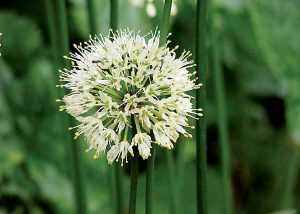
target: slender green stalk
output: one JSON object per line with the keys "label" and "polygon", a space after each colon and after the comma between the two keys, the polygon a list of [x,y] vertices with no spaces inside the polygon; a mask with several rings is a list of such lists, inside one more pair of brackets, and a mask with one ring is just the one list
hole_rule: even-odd
{"label": "slender green stalk", "polygon": [[[134,156],[131,161],[131,177],[130,194],[129,210],[129,214],[135,214],[136,212],[136,198],[137,192],[138,174],[138,161],[139,157],[138,148],[136,147],[134,147]],[[134,137],[134,132],[133,135]]]}
{"label": "slender green stalk", "polygon": [[170,194],[169,193],[170,198],[171,212],[173,214],[179,213],[178,202],[178,194],[176,186],[175,173],[175,169],[173,156],[170,150],[166,152],[167,160],[167,164],[168,170]]}
{"label": "slender green stalk", "polygon": [[222,178],[222,182],[224,203],[224,213],[229,214],[233,213],[232,200],[231,170],[230,163],[230,151],[228,123],[226,105],[226,97],[224,83],[223,73],[221,65],[219,45],[219,39],[217,30],[214,21],[215,16],[214,13],[214,8],[212,7],[212,14],[211,21],[212,19],[211,30],[211,34],[213,46],[212,49],[212,56],[214,76],[214,84],[216,96],[217,111],[218,119],[217,124],[218,122],[218,128],[219,140],[221,151]]}
{"label": "slender green stalk", "polygon": [[150,157],[148,158],[147,163],[146,183],[146,214],[152,214],[153,212],[153,183],[154,173],[155,155],[155,146],[153,146],[152,151],[152,153]]}
{"label": "slender green stalk", "polygon": [[110,28],[115,31],[116,29],[117,31],[118,23],[119,11],[118,4],[118,0],[110,0],[111,7],[110,8]]}
{"label": "slender green stalk", "polygon": [[182,209],[183,207],[179,198],[183,189],[184,173],[185,167],[184,169],[185,163],[184,157],[185,147],[185,143],[179,138],[177,145],[177,159],[176,163],[177,181],[177,185],[176,183],[177,189],[177,197],[179,211],[177,212],[182,213],[183,211]]}
{"label": "slender green stalk", "polygon": [[122,172],[122,168],[119,163],[115,163],[115,177],[116,195],[117,213],[121,214],[125,212],[123,205],[123,195],[122,182],[123,176]]}
{"label": "slender green stalk", "polygon": [[[78,153],[78,144],[76,143],[72,143],[72,150],[73,162],[74,174],[73,179],[74,177],[74,185],[76,198],[77,212],[77,213],[81,214],[83,213],[87,213],[85,195],[83,184],[82,176],[81,163],[80,157]],[[57,41],[59,42],[59,46],[61,50],[60,56],[61,55],[68,54],[69,50],[69,37],[67,19],[65,0],[57,0],[55,1],[56,5],[58,21],[58,28]],[[61,57],[58,59],[61,63],[61,65],[69,68],[70,64],[66,62],[62,62],[63,58]],[[69,122],[71,128],[73,125],[73,121],[71,117],[69,117]],[[72,131],[73,136],[74,135],[74,131]]]}
{"label": "slender green stalk", "polygon": [[165,0],[165,4],[164,4],[162,20],[159,27],[160,33],[160,46],[162,46],[166,43],[168,35],[169,28],[170,14],[172,2],[172,0]]}
{"label": "slender green stalk", "polygon": [[[47,23],[48,30],[50,41],[51,46],[54,59],[55,67],[55,71],[57,72],[59,68],[59,57],[58,40],[56,34],[56,29],[55,31],[56,23],[56,18],[54,9],[54,5],[52,0],[44,0],[45,11]],[[59,75],[56,75],[58,80]]]}
{"label": "slender green stalk", "polygon": [[100,32],[98,22],[97,23],[98,18],[96,8],[97,8],[96,5],[96,0],[87,0],[88,15],[89,19],[89,23],[90,31],[92,35],[98,34]]}
{"label": "slender green stalk", "polygon": [[206,137],[206,117],[205,113],[206,103],[206,72],[207,74],[206,67],[207,50],[206,45],[207,23],[207,0],[197,0],[196,21],[196,57],[195,61],[197,65],[197,71],[198,83],[202,82],[203,86],[200,90],[196,90],[196,108],[200,108],[204,109],[204,117],[197,121],[196,122],[196,169],[197,203],[197,214],[203,214],[207,213],[207,190],[206,183],[207,177],[206,173],[207,169],[207,156],[206,152],[207,148]]}
{"label": "slender green stalk", "polygon": [[297,178],[300,161],[300,146],[296,145],[294,149],[293,147],[293,152],[292,156],[288,169],[286,180],[286,185],[283,194],[282,209],[285,209],[292,208],[293,204],[293,191],[296,184],[296,178]]}
{"label": "slender green stalk", "polygon": [[[69,52],[69,35],[67,19],[66,6],[65,0],[55,0],[56,4],[57,13],[58,21],[58,35],[57,33],[60,49],[61,51],[61,55],[68,54]],[[64,66],[69,67],[70,65],[67,61],[63,61]]]}

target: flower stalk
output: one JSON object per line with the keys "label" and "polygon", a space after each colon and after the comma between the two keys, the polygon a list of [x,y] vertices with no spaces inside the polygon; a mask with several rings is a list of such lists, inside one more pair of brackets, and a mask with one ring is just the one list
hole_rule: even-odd
{"label": "flower stalk", "polygon": [[110,0],[110,28],[115,31],[117,29],[118,25],[119,13],[118,0]]}
{"label": "flower stalk", "polygon": [[146,214],[152,214],[153,212],[153,183],[154,173],[155,155],[155,146],[153,146],[152,151],[152,153],[150,157],[148,158],[147,163],[146,183]]}
{"label": "flower stalk", "polygon": [[90,33],[93,35],[98,34],[100,32],[99,28],[97,12],[96,8],[96,0],[87,0],[87,5],[88,13],[89,23]]}
{"label": "flower stalk", "polygon": [[[197,73],[198,83],[203,83],[203,87],[201,91],[196,90],[196,108],[200,108],[201,106],[204,110],[206,106],[206,75],[207,71],[206,69],[207,49],[206,45],[207,23],[207,0],[197,0],[196,17],[196,57]],[[207,213],[207,189],[206,185],[207,175],[207,156],[206,149],[207,151],[206,132],[206,115],[200,121],[196,121],[196,160],[196,170],[197,204],[197,214],[203,214]]]}
{"label": "flower stalk", "polygon": [[221,46],[219,44],[219,38],[215,23],[215,13],[216,13],[215,9],[212,4],[211,30],[212,44],[213,42],[212,53],[212,58],[214,75],[214,84],[216,96],[217,111],[218,119],[217,123],[218,127],[219,141],[221,152],[221,157],[222,179],[223,194],[224,204],[224,213],[229,214],[233,213],[232,200],[231,170],[230,157],[230,145],[228,125],[226,102],[226,98],[223,73],[221,66],[220,55],[221,51],[217,48]]}
{"label": "flower stalk", "polygon": [[[129,210],[129,214],[135,214],[136,212],[136,199],[137,193],[138,175],[138,166],[139,156],[139,152],[137,147],[136,146],[133,150],[134,154],[131,161],[131,174],[130,193]],[[140,129],[139,124],[136,118],[137,117],[133,117],[132,122],[133,126],[134,126],[137,128],[132,130],[132,136],[134,136]]]}

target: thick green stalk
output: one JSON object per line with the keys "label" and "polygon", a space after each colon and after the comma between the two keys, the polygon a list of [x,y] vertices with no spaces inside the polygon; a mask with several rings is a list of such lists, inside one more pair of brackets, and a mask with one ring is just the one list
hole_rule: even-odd
{"label": "thick green stalk", "polygon": [[170,14],[172,2],[172,0],[165,0],[165,4],[164,4],[162,20],[159,27],[160,33],[160,46],[166,45],[165,44],[167,40],[169,28]]}
{"label": "thick green stalk", "polygon": [[[138,149],[135,145],[134,150],[134,156],[131,161],[131,176],[130,193],[129,211],[129,214],[135,214],[136,212],[136,198],[137,192],[138,174],[138,166],[139,154]],[[134,137],[134,132],[133,135]]]}
{"label": "thick green stalk", "polygon": [[153,183],[154,173],[155,155],[155,144],[152,149],[152,153],[150,157],[147,160],[147,165],[146,182],[146,214],[152,214],[153,212]]}
{"label": "thick green stalk", "polygon": [[87,0],[88,15],[89,19],[89,23],[90,31],[92,35],[99,34],[100,30],[99,29],[98,21],[97,23],[98,17],[96,8],[96,0]]}
{"label": "thick green stalk", "polygon": [[222,180],[223,193],[224,205],[224,213],[229,214],[233,213],[232,200],[231,170],[230,157],[230,145],[227,114],[226,101],[226,97],[224,83],[223,73],[221,65],[220,50],[219,39],[217,30],[214,22],[215,18],[214,12],[214,8],[212,6],[212,15],[211,19],[212,21],[211,25],[212,49],[212,56],[214,76],[214,84],[216,96],[217,112],[217,120],[218,128],[219,140],[221,151]]}
{"label": "thick green stalk", "polygon": [[285,209],[292,208],[293,204],[293,191],[296,185],[297,178],[300,161],[300,146],[298,145],[296,145],[292,152],[293,152],[292,157],[290,162],[289,162],[285,188],[283,194],[282,209]]}
{"label": "thick green stalk", "polygon": [[206,81],[206,67],[207,49],[206,45],[207,23],[207,0],[197,0],[196,21],[196,57],[195,61],[197,65],[197,71],[198,83],[202,83],[203,87],[199,90],[196,90],[196,108],[202,108],[204,112],[204,116],[198,121],[196,121],[196,171],[197,201],[197,214],[203,214],[207,213],[207,189],[206,185],[207,175],[207,156],[206,152],[207,148],[206,135],[206,88],[207,88]]}
{"label": "thick green stalk", "polygon": [[118,5],[118,0],[110,0],[110,5],[111,3],[110,10],[110,28],[115,31],[116,29],[117,31],[118,25],[119,10]]}
{"label": "thick green stalk", "polygon": [[[78,143],[72,143],[72,151],[73,161],[74,177],[73,175],[75,192],[76,197],[77,213],[82,214],[87,213],[85,195],[83,184],[82,176],[81,163],[80,157],[78,153]],[[58,33],[56,33],[57,39],[61,51],[60,56],[68,54],[69,50],[69,37],[67,19],[65,0],[55,0],[56,5],[58,21]],[[61,66],[70,67],[70,64],[62,61],[64,59],[61,57],[58,58],[59,62],[61,62]],[[74,127],[72,117],[69,117],[69,121],[70,127]],[[72,132],[73,136],[75,134],[73,130]],[[69,139],[72,140],[74,139]]]}
{"label": "thick green stalk", "polygon": [[121,214],[125,212],[125,210],[123,206],[123,196],[122,179],[123,179],[122,168],[120,164],[121,163],[115,163],[115,177],[116,195],[117,213]]}

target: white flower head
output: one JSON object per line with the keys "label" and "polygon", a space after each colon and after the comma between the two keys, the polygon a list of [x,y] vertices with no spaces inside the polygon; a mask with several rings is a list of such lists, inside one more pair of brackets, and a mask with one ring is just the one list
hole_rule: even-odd
{"label": "white flower head", "polygon": [[[127,162],[128,155],[134,156],[133,149],[138,150],[143,159],[147,159],[151,154],[153,143],[172,150],[180,134],[191,137],[187,130],[189,126],[188,117],[197,118],[202,115],[200,109],[193,109],[189,91],[200,88],[201,84],[196,84],[195,72],[191,73],[187,69],[194,67],[194,63],[187,58],[192,54],[184,52],[178,57],[174,51],[178,48],[172,49],[168,48],[169,41],[165,46],[159,47],[159,32],[150,33],[144,36],[129,30],[122,30],[105,37],[101,36],[92,38],[83,44],[73,46],[78,50],[66,58],[72,60],[72,69],[61,69],[60,80],[62,84],[58,85],[70,91],[59,101],[65,103],[59,108],[70,114],[78,121],[79,125],[70,129],[77,128],[75,139],[83,134],[88,146],[87,151],[95,150],[95,158],[106,152],[108,162],[112,163],[121,159],[120,163]],[[133,127],[137,133],[129,139],[129,131]]]}

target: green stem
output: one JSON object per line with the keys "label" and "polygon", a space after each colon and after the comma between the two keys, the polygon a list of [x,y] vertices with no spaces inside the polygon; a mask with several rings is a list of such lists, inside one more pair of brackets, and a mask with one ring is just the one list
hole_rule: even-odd
{"label": "green stem", "polygon": [[218,33],[214,22],[215,18],[214,9],[212,6],[212,14],[211,21],[212,19],[211,28],[211,34],[213,46],[212,49],[212,56],[214,76],[214,84],[216,96],[217,114],[218,122],[218,127],[219,141],[221,149],[222,178],[223,196],[225,204],[224,205],[224,213],[229,214],[233,213],[232,200],[231,170],[230,163],[230,145],[227,114],[226,99],[223,74],[222,67],[221,68],[220,50],[217,48],[220,47]]}
{"label": "green stem", "polygon": [[[56,35],[56,18],[54,9],[54,5],[52,0],[44,0],[45,11],[47,23],[48,30],[52,52],[54,59],[55,67],[55,71],[56,73],[59,69],[60,68],[59,63],[59,55],[60,57],[58,46],[58,39]],[[60,75],[56,75],[57,77],[58,78],[59,76]],[[58,79],[56,80],[58,81]]]}
{"label": "green stem", "polygon": [[296,178],[297,178],[300,161],[300,146],[296,145],[292,152],[293,152],[292,156],[288,169],[286,180],[286,184],[283,194],[282,208],[285,209],[292,208],[293,204],[293,194],[296,183]]}
{"label": "green stem", "polygon": [[159,31],[160,29],[160,46],[166,45],[165,44],[167,40],[169,28],[170,14],[172,2],[172,0],[165,0],[165,4],[164,4],[162,20],[160,24]]}
{"label": "green stem", "polygon": [[110,27],[113,31],[117,30],[118,26],[118,19],[119,15],[118,0],[110,0],[111,7],[110,8]]}
{"label": "green stem", "polygon": [[100,32],[99,27],[97,20],[98,18],[96,8],[96,0],[87,0],[88,15],[89,19],[89,23],[90,31],[92,35],[98,34]]}
{"label": "green stem", "polygon": [[[85,194],[83,184],[81,165],[81,162],[80,157],[78,153],[78,144],[76,143],[72,143],[72,154],[73,160],[74,176],[74,185],[76,198],[77,212],[78,213],[82,214],[83,213],[87,213]],[[54,34],[57,36],[57,40],[59,43],[59,47],[61,47],[61,51],[60,55],[68,54],[69,50],[69,37],[67,19],[65,0],[57,0],[55,1],[56,5],[58,21],[58,34]],[[65,67],[70,68],[70,64],[67,62],[62,62],[63,58],[59,57],[58,61],[62,64],[60,65]],[[70,127],[71,127],[75,126],[71,117],[69,115],[69,121]],[[74,135],[75,129],[70,132]]]}
{"label": "green stem", "polygon": [[153,183],[154,173],[155,155],[155,144],[152,149],[152,153],[150,157],[148,158],[147,162],[147,166],[146,183],[146,214],[152,214],[153,212]]}
{"label": "green stem", "polygon": [[[137,192],[138,174],[138,162],[139,154],[138,149],[135,145],[134,150],[134,156],[131,161],[131,176],[130,193],[129,211],[129,214],[135,214],[136,212],[136,198]],[[134,137],[134,132],[133,135]]]}
{"label": "green stem", "polygon": [[[185,170],[184,166],[185,166],[184,154],[185,150],[185,143],[186,142],[182,141],[181,137],[180,137],[177,143],[177,160],[176,164],[177,172],[177,196],[179,197],[180,196],[183,189],[184,169]],[[183,212],[182,207],[183,207],[181,202],[179,198],[177,200],[180,206],[179,205],[180,210],[178,211],[179,213]]]}
{"label": "green stem", "polygon": [[204,109],[204,116],[198,122],[197,120],[195,125],[196,129],[196,170],[197,204],[197,214],[203,214],[207,213],[207,188],[206,183],[207,177],[206,173],[207,169],[207,156],[206,149],[207,151],[206,132],[206,117],[205,113],[206,107],[206,89],[207,85],[206,80],[206,67],[207,49],[206,45],[207,23],[207,0],[197,0],[196,21],[196,57],[195,61],[197,65],[197,71],[198,83],[203,83],[203,87],[199,90],[196,90],[196,108],[200,108]]}
{"label": "green stem", "polygon": [[115,170],[111,167],[107,167],[106,175],[108,179],[107,184],[107,189],[109,197],[109,202],[110,206],[113,206],[113,212],[111,213],[116,213],[118,212],[117,207],[117,203],[116,198],[118,197],[116,191],[116,184],[115,186],[116,181],[114,180],[115,178]]}
{"label": "green stem", "polygon": [[[69,53],[69,36],[67,19],[66,6],[65,0],[55,0],[56,4],[57,13],[58,19],[58,34],[57,34],[60,47],[61,52],[60,54],[61,56],[65,55]],[[63,65],[69,68],[70,67],[70,63],[66,60],[62,61],[62,59],[59,61],[61,61]]]}
{"label": "green stem", "polygon": [[123,203],[124,205],[122,198],[123,200],[122,178],[123,180],[122,171],[122,166],[121,168],[120,163],[115,163],[115,176],[116,194],[116,199],[117,209],[117,213],[121,214],[125,212],[123,207]]}
{"label": "green stem", "polygon": [[178,199],[178,194],[176,191],[175,173],[174,158],[173,160],[172,152],[168,150],[169,151],[166,151],[167,160],[167,164],[169,181],[170,200],[171,208],[171,213],[175,214],[179,212],[178,206],[178,202],[177,197]]}

